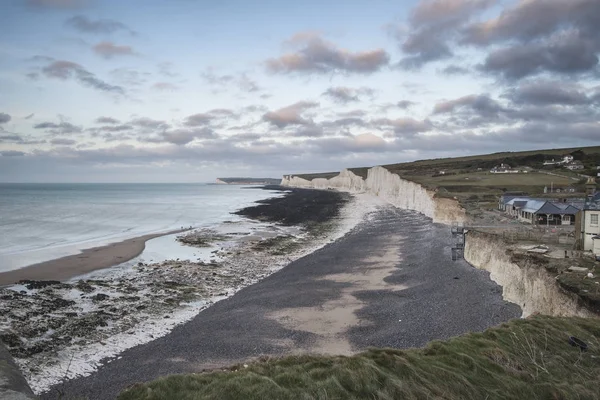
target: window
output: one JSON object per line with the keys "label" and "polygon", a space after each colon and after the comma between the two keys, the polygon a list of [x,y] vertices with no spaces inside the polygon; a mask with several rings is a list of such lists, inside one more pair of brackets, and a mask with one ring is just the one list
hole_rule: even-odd
{"label": "window", "polygon": [[593,225],[598,225],[598,214],[591,214],[590,224]]}

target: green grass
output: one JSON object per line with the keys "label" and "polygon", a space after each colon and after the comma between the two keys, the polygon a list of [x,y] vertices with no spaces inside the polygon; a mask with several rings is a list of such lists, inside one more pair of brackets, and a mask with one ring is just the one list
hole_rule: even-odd
{"label": "green grass", "polygon": [[[475,399],[598,399],[600,395],[600,319],[564,318],[535,316],[525,320],[515,320],[481,333],[469,334],[446,341],[436,341],[421,349],[402,350],[388,349],[374,349],[351,357],[297,356],[254,362],[246,368],[238,365],[225,371],[165,377],[149,383],[135,385],[121,394],[118,400],[199,399],[444,399],[452,400]],[[584,353],[568,344],[568,336],[575,336],[587,343],[590,349]]]}

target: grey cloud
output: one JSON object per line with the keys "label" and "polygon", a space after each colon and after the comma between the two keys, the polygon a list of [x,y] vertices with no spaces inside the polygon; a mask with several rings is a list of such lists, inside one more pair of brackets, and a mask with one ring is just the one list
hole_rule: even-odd
{"label": "grey cloud", "polygon": [[36,72],[32,72],[25,74],[25,76],[32,80],[38,80],[40,76],[40,74]]}
{"label": "grey cloud", "polygon": [[492,99],[487,95],[469,95],[453,100],[437,103],[434,107],[433,113],[438,114],[451,113],[458,109],[464,108],[468,108],[483,116],[492,117],[498,116],[499,113],[506,110],[498,102]]}
{"label": "grey cloud", "polygon": [[360,101],[360,96],[364,95],[372,97],[374,95],[375,91],[372,89],[364,87],[356,89],[352,88],[344,87],[331,87],[326,90],[322,95],[328,97],[336,103],[345,104],[352,102],[356,102]]}
{"label": "grey cloud", "polygon": [[164,132],[162,135],[163,140],[169,143],[180,145],[185,145],[197,139],[214,139],[218,137],[211,128],[205,127],[199,129],[178,129],[170,131]]}
{"label": "grey cloud", "polygon": [[578,86],[568,82],[553,81],[545,80],[538,80],[524,83],[508,93],[507,97],[517,104],[530,104],[539,105],[552,104],[575,105],[581,105],[590,104],[592,99],[588,97],[582,89]]}
{"label": "grey cloud", "polygon": [[401,42],[401,48],[406,56],[399,62],[399,66],[406,69],[413,69],[418,68],[427,63],[450,57],[454,54],[449,44],[456,34],[457,29],[467,23],[473,16],[495,4],[496,0],[421,0],[413,11],[409,21],[410,26],[408,36],[402,30],[395,33],[396,38]]}
{"label": "grey cloud", "polygon": [[24,156],[25,154],[25,153],[21,151],[9,150],[3,150],[5,151],[0,151],[0,155],[3,157],[13,157]]}
{"label": "grey cloud", "polygon": [[306,125],[311,122],[303,117],[302,118],[302,113],[308,109],[318,107],[320,103],[306,101],[302,101],[274,111],[267,112],[263,116],[263,120],[268,122],[280,128],[290,125]]}
{"label": "grey cloud", "polygon": [[184,125],[192,127],[197,126],[208,125],[213,119],[215,117],[207,113],[198,113],[188,116],[185,120]]}
{"label": "grey cloud", "polygon": [[402,100],[397,103],[397,107],[403,109],[407,109],[411,107],[416,104],[415,102],[407,100]]}
{"label": "grey cloud", "polygon": [[221,119],[237,119],[238,115],[231,110],[227,109],[214,109],[208,111],[204,113],[199,113],[191,115],[185,118],[184,123],[185,126],[192,127],[207,125],[211,124],[213,121]]}
{"label": "grey cloud", "polygon": [[439,71],[444,74],[449,75],[464,75],[469,73],[471,71],[467,68],[461,67],[462,66],[453,65],[449,65]]}
{"label": "grey cloud", "polygon": [[365,110],[357,109],[353,110],[352,110],[344,112],[340,112],[336,115],[343,118],[364,117],[367,113]]}
{"label": "grey cloud", "polygon": [[121,124],[119,125],[115,125],[103,126],[96,129],[98,129],[102,131],[111,132],[119,132],[128,131],[134,129],[133,126],[125,124]]}
{"label": "grey cloud", "polygon": [[99,124],[119,124],[120,122],[120,121],[114,118],[109,117],[105,117],[101,116],[96,119],[95,122]]}
{"label": "grey cloud", "polygon": [[101,34],[110,34],[119,31],[125,31],[133,35],[135,32],[130,29],[123,23],[109,19],[102,19],[94,20],[82,15],[76,15],[66,20],[65,25],[84,33]]}
{"label": "grey cloud", "polygon": [[165,129],[169,127],[169,124],[164,121],[151,119],[152,118],[143,117],[142,118],[138,118],[131,121],[130,120],[130,124],[139,127],[149,129]]}
{"label": "grey cloud", "polygon": [[132,56],[136,54],[132,47],[124,45],[117,45],[112,42],[107,41],[103,41],[93,46],[92,49],[95,53],[106,59],[110,59],[116,56]]}
{"label": "grey cloud", "polygon": [[76,141],[71,139],[60,138],[56,138],[51,140],[50,139],[50,143],[54,145],[72,145],[76,143]]}
{"label": "grey cloud", "polygon": [[334,72],[365,74],[370,74],[378,71],[389,64],[390,57],[388,53],[382,49],[354,52],[342,49],[314,34],[296,34],[288,43],[299,49],[294,53],[289,53],[277,58],[271,58],[266,61],[267,70],[273,73],[317,73],[322,74]]}
{"label": "grey cloud", "polygon": [[33,113],[30,114],[24,117],[24,119],[28,120],[32,118],[35,114]]}
{"label": "grey cloud", "polygon": [[8,114],[0,112],[0,124],[6,123],[10,121],[11,120],[11,116]]}
{"label": "grey cloud", "polygon": [[85,86],[91,87],[103,91],[124,94],[124,91],[122,87],[109,84],[99,79],[93,74],[85,69],[80,65],[70,61],[58,60],[60,61],[55,61],[42,68],[42,72],[48,77],[64,80],[72,78],[75,79]]}
{"label": "grey cloud", "polygon": [[597,68],[599,59],[596,54],[600,48],[599,44],[581,38],[577,32],[573,31],[562,34],[558,34],[547,40],[526,44],[518,44],[496,50],[489,54],[483,64],[478,67],[485,72],[497,74],[509,80],[517,80],[529,75],[534,75],[546,71],[562,74],[571,74],[591,71]]}
{"label": "grey cloud", "polygon": [[384,127],[391,127],[396,135],[414,135],[418,133],[430,131],[434,128],[430,121],[427,120],[421,121],[411,118],[405,118],[393,119],[383,118],[381,119],[372,120],[371,125],[379,128]]}
{"label": "grey cloud", "polygon": [[321,137],[324,135],[324,131],[322,127],[318,125],[314,124],[310,124],[305,126],[300,126],[297,130],[293,131],[291,135],[295,137]]}
{"label": "grey cloud", "polygon": [[484,22],[473,24],[465,29],[463,42],[479,45],[485,45],[496,42],[514,39],[527,42],[549,35],[564,28],[574,28],[587,37],[598,37],[600,33],[600,3],[596,0],[532,0],[519,2],[514,6],[504,10],[499,16]]}
{"label": "grey cloud", "polygon": [[82,128],[78,126],[72,124],[68,122],[62,122],[58,123],[50,122],[45,122],[39,123],[33,126],[34,129],[45,129],[49,133],[56,135],[65,134],[78,133],[82,132]]}

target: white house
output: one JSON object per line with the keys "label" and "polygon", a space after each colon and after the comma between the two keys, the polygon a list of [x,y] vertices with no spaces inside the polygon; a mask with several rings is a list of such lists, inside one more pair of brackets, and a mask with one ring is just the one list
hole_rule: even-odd
{"label": "white house", "polygon": [[570,170],[580,170],[584,169],[584,166],[582,162],[580,161],[574,161],[566,165],[566,168]]}
{"label": "white house", "polygon": [[496,166],[490,170],[490,173],[498,174],[499,173],[517,173],[519,172],[518,168],[513,170],[511,166],[503,163],[497,166]]}
{"label": "white house", "polygon": [[564,156],[563,156],[562,160],[556,161],[553,159],[550,161],[546,161],[542,164],[545,165],[557,165],[566,164],[570,163],[574,161],[574,157],[571,155],[566,155]]}
{"label": "white house", "polygon": [[586,189],[588,196],[587,200],[580,215],[580,219],[577,232],[580,232],[581,249],[585,251],[592,251],[596,256],[600,256],[600,192],[595,192],[596,186],[594,178],[590,177],[586,185]]}

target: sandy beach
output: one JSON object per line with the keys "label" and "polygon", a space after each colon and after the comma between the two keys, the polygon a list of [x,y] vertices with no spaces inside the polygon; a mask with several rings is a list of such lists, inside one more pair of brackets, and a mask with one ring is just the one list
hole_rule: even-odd
{"label": "sandy beach", "polygon": [[187,229],[182,229],[145,235],[106,245],[83,250],[81,253],[35,264],[22,268],[0,273],[0,287],[13,284],[22,280],[54,280],[61,281],[93,271],[106,268],[131,260],[142,253],[147,241],[158,237],[183,232]]}

